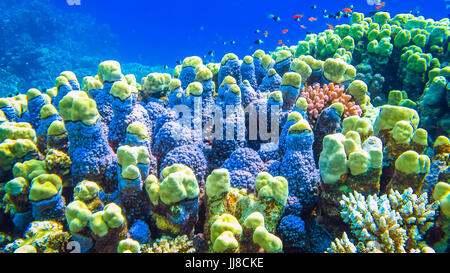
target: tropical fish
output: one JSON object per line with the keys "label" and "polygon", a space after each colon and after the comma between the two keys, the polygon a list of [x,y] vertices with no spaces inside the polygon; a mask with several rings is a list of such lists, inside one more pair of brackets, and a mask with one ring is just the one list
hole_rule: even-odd
{"label": "tropical fish", "polygon": [[212,57],[214,57],[214,51],[212,50],[208,52],[208,55]]}
{"label": "tropical fish", "polygon": [[304,30],[305,29],[307,28],[303,25],[300,25],[300,28],[301,26]]}
{"label": "tropical fish", "polygon": [[283,35],[284,34],[288,32],[288,29],[283,29],[285,30],[282,30]]}
{"label": "tropical fish", "polygon": [[315,4],[311,6],[311,10],[312,8],[313,10],[317,8],[317,6]]}
{"label": "tropical fish", "polygon": [[332,30],[334,30],[334,28],[331,24],[327,24],[328,27]]}
{"label": "tropical fish", "polygon": [[299,19],[303,17],[305,15],[300,15],[302,14],[298,15],[294,15],[293,19],[294,18],[295,19]]}
{"label": "tropical fish", "polygon": [[273,19],[275,21],[280,21],[281,19],[281,18],[272,14],[269,14],[268,17],[269,19]]}
{"label": "tropical fish", "polygon": [[236,43],[234,40],[229,42],[231,43],[230,44],[232,45]]}
{"label": "tropical fish", "polygon": [[176,63],[180,65],[182,64],[182,61],[181,60],[177,60]]}
{"label": "tropical fish", "polygon": [[352,13],[353,12],[352,9],[348,8],[343,8],[345,9],[341,10],[347,13]]}
{"label": "tropical fish", "polygon": [[268,34],[268,33],[267,29],[264,33],[265,38],[267,38]]}
{"label": "tropical fish", "polygon": [[261,30],[257,29],[253,32],[256,34],[260,33],[260,31]]}
{"label": "tropical fish", "polygon": [[379,9],[383,8],[386,4],[387,3],[383,2],[381,3],[375,7],[375,9]]}
{"label": "tropical fish", "polygon": [[314,17],[310,17],[308,20],[312,22],[317,20],[318,19]]}
{"label": "tropical fish", "polygon": [[255,44],[261,44],[264,42],[262,40],[258,39],[259,40],[255,40],[254,43]]}
{"label": "tropical fish", "polygon": [[281,44],[282,42],[282,40],[280,40],[279,39],[278,44]]}
{"label": "tropical fish", "polygon": [[168,65],[164,65],[163,69],[164,67],[164,70],[166,70],[170,67]]}

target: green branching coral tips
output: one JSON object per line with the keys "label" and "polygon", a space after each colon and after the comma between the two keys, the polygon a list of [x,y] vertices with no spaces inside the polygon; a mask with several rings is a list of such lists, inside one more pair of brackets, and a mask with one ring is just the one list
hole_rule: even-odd
{"label": "green branching coral tips", "polygon": [[88,226],[90,218],[91,218],[92,214],[88,207],[84,202],[80,201],[73,201],[66,207],[65,212],[67,222],[70,232],[75,233],[81,232],[84,228]]}
{"label": "green branching coral tips", "polygon": [[62,185],[62,181],[58,175],[52,174],[42,174],[32,180],[31,185],[29,196],[29,199],[37,202],[50,199],[56,195],[61,189]]}
{"label": "green branching coral tips", "polygon": [[216,169],[212,171],[212,173],[207,177],[206,182],[206,194],[208,198],[212,198],[228,192],[230,187],[230,182],[229,171],[226,169]]}
{"label": "green branching coral tips", "polygon": [[283,205],[285,205],[287,201],[288,193],[288,181],[284,177],[280,176],[273,177],[273,176],[266,172],[262,172],[257,175],[255,182],[255,190],[260,198],[261,197],[273,198],[276,201]]}
{"label": "green branching coral tips", "polygon": [[266,253],[278,253],[282,252],[283,248],[282,242],[281,239],[274,235],[268,232],[266,228],[263,226],[258,226],[254,232],[253,235],[253,241],[262,247]]}
{"label": "green branching coral tips", "polygon": [[164,168],[162,172],[163,181],[160,184],[160,198],[163,203],[167,205],[171,205],[186,199],[192,199],[197,197],[200,192],[195,174],[190,168],[184,165],[180,164],[175,164],[171,166]]}
{"label": "green branching coral tips", "polygon": [[138,121],[136,121],[127,126],[127,134],[137,135],[138,139],[149,139],[149,137],[150,137],[147,129],[143,123]]}
{"label": "green branching coral tips", "polygon": [[123,75],[121,71],[120,63],[116,61],[111,60],[109,61],[105,61],[101,63],[100,64],[98,70],[98,75],[99,79],[102,83],[107,82],[112,82],[121,80],[123,77]]}
{"label": "green branching coral tips", "polygon": [[130,85],[125,81],[115,81],[110,90],[110,94],[114,97],[118,98],[122,101],[123,101],[128,98],[133,94],[138,94],[138,92],[137,88],[131,85]]}
{"label": "green branching coral tips", "polygon": [[141,249],[139,242],[136,241],[130,238],[129,238],[119,242],[117,250],[118,253],[140,253],[140,249]]}
{"label": "green branching coral tips", "polygon": [[109,229],[113,229],[121,227],[125,223],[126,219],[122,214],[122,211],[120,207],[114,203],[110,203],[104,207],[103,211],[96,212],[90,217],[89,221],[89,225],[94,234],[100,237],[107,235],[109,231]]}
{"label": "green branching coral tips", "polygon": [[97,122],[100,117],[99,113],[97,109],[97,105],[95,101],[88,96],[85,91],[71,91],[65,96],[63,98],[59,103],[60,114],[65,122],[75,122],[80,121],[84,124],[88,126],[92,126],[97,123]]}

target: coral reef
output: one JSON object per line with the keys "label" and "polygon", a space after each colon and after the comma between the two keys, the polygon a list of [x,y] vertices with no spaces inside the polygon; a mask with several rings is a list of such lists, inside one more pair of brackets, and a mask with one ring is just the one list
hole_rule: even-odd
{"label": "coral reef", "polygon": [[[21,58],[33,59],[26,71],[34,78],[16,78],[18,60],[7,59],[8,68],[0,67],[0,87],[11,84],[26,94],[2,94],[0,101],[0,252],[72,252],[141,253],[201,253],[364,252],[449,252],[449,179],[448,98],[449,56],[447,52],[450,21],[445,19],[439,21],[403,14],[392,16],[386,12],[377,12],[371,17],[353,11],[350,22],[316,34],[311,33],[293,46],[282,45],[267,53],[259,49],[250,55],[225,54],[219,64],[197,56],[185,57],[175,69],[146,67],[138,64],[122,64],[114,60],[96,60],[95,65],[78,55],[66,56],[77,49],[90,49],[81,41],[69,46],[72,36],[87,25],[81,19],[80,26],[59,31],[52,36],[68,49],[53,61],[42,60],[41,55],[52,56],[61,52],[59,48],[47,48],[47,53],[36,54],[48,44],[24,33],[17,44],[8,46]],[[14,13],[25,15],[33,26],[37,20],[29,10],[18,11],[20,1],[13,7]],[[0,24],[0,38],[9,36],[17,27],[8,30]],[[97,71],[80,71],[78,61]],[[57,15],[56,22],[68,20]],[[104,51],[108,50],[108,41],[105,37]],[[100,58],[102,52],[92,52]],[[47,20],[44,25],[55,25]]]}

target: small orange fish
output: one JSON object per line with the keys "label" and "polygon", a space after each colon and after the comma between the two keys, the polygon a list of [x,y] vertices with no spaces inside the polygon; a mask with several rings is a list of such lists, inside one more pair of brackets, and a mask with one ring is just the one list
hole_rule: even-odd
{"label": "small orange fish", "polygon": [[307,28],[303,25],[300,25],[300,28],[301,26],[304,30],[305,29]]}
{"label": "small orange fish", "polygon": [[282,42],[282,40],[280,40],[279,39],[278,44],[281,44]]}
{"label": "small orange fish", "polygon": [[310,17],[308,20],[312,22],[312,21],[316,21],[318,19],[314,17]]}
{"label": "small orange fish", "polygon": [[288,32],[288,29],[283,29],[285,30],[282,30],[283,35],[284,34]]}
{"label": "small orange fish", "polygon": [[387,3],[383,2],[381,3],[377,6],[374,8],[379,9],[380,9],[384,7],[386,4]]}
{"label": "small orange fish", "polygon": [[348,8],[344,8],[343,11],[347,13],[352,13],[352,9]]}
{"label": "small orange fish", "polygon": [[332,25],[328,24],[326,25],[332,30],[334,30],[334,27]]}
{"label": "small orange fish", "polygon": [[268,33],[267,29],[264,33],[265,38],[267,38],[268,34]]}
{"label": "small orange fish", "polygon": [[293,19],[294,18],[295,19],[299,19],[303,17],[305,15],[294,15]]}

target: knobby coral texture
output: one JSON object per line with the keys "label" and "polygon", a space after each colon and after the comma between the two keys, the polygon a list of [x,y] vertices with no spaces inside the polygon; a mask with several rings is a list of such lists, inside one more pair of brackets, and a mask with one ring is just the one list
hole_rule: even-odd
{"label": "knobby coral texture", "polygon": [[[59,67],[22,54],[14,54],[34,61],[28,67],[33,77],[25,80],[32,88],[23,94],[0,98],[0,252],[93,252],[170,253],[219,252],[231,253],[334,252],[449,252],[450,186],[448,167],[450,148],[449,98],[448,83],[450,75],[448,45],[450,21],[427,19],[409,14],[392,15],[381,11],[369,17],[354,11],[349,22],[317,34],[309,34],[295,45],[278,47],[269,53],[259,49],[241,58],[233,53],[225,54],[220,63],[206,63],[198,56],[188,56],[170,73],[147,71],[147,75],[124,74],[124,66],[113,60],[99,61],[97,73],[80,78],[83,73],[74,73],[66,62]],[[19,44],[0,46],[43,56],[46,42],[24,32]],[[4,82],[23,88],[23,83],[14,82],[13,65],[2,71],[0,91],[4,91]],[[69,47],[61,54],[60,49],[46,48],[61,59],[71,52]],[[65,31],[73,30],[61,29],[54,38],[66,44]],[[15,30],[1,27],[0,33],[2,37]],[[31,25],[38,17],[23,13]],[[82,42],[71,46],[90,47]],[[68,20],[57,16],[55,20]]]}

